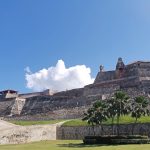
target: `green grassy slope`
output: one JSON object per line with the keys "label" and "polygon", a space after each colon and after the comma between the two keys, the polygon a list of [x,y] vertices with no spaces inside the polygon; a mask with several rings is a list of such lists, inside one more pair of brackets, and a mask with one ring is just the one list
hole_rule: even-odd
{"label": "green grassy slope", "polygon": [[91,145],[84,145],[83,146],[82,141],[76,141],[70,140],[72,141],[45,141],[33,143],[28,144],[14,145],[4,145],[0,146],[0,150],[150,150],[150,144],[140,145],[121,145],[109,146]]}
{"label": "green grassy slope", "polygon": [[[64,123],[63,126],[88,126],[89,124],[85,121],[80,120],[82,119],[74,119],[76,120],[71,120]],[[136,122],[134,121],[136,120],[129,116],[122,116],[120,119],[120,124],[128,124]],[[145,117],[141,117],[138,121],[138,123],[150,123],[150,116],[143,116]],[[104,122],[104,124],[111,124],[111,120],[109,119],[108,121]],[[115,124],[116,122],[116,118],[114,122]]]}
{"label": "green grassy slope", "polygon": [[44,121],[9,121],[12,123],[18,125],[26,126],[31,125],[38,125],[51,124],[60,123],[58,122],[66,121],[64,120],[48,120]]}

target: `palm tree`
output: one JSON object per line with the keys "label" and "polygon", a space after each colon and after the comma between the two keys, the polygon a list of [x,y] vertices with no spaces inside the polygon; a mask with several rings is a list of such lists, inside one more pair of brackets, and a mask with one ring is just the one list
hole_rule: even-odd
{"label": "palm tree", "polygon": [[125,92],[121,91],[117,91],[114,95],[114,106],[113,106],[116,111],[117,123],[117,133],[119,136],[119,128],[120,116],[122,115],[126,115],[130,113],[130,107],[129,103],[130,105],[130,100],[128,96]]}
{"label": "palm tree", "polygon": [[107,103],[101,100],[97,101],[93,104],[93,107],[95,111],[95,117],[97,126],[98,125],[100,125],[102,133],[101,131],[102,134],[103,132],[103,128],[102,123],[105,121],[107,121],[108,117],[107,109],[108,111]]}
{"label": "palm tree", "polygon": [[92,126],[94,136],[95,134],[94,127],[96,124],[95,111],[93,107],[91,108],[89,108],[85,114],[84,112],[84,117],[82,119],[84,122],[86,120],[88,123],[89,124],[93,125]]}
{"label": "palm tree", "polygon": [[94,129],[94,125],[100,125],[101,129],[102,132],[103,130],[102,123],[107,120],[107,108],[106,103],[101,100],[98,101],[96,101],[93,105],[91,109],[90,107],[86,113],[84,113],[84,118],[81,120],[87,120],[88,123],[92,125],[94,134],[95,135]]}
{"label": "palm tree", "polygon": [[107,99],[106,103],[107,101],[107,105],[108,109],[107,112],[108,118],[112,119],[111,120],[112,128],[112,135],[113,133],[114,128],[113,130],[114,127],[114,120],[117,113],[116,108],[116,103],[114,102],[116,102],[114,98],[115,97],[111,97],[113,98]]}
{"label": "palm tree", "polygon": [[[141,116],[149,115],[149,107],[148,109],[149,103],[148,101],[145,97],[141,96],[137,96],[139,97],[135,97],[134,101],[133,99],[131,106],[132,105],[131,117],[135,118],[135,125],[140,117],[141,119]],[[132,129],[132,133],[133,135],[134,126]]]}

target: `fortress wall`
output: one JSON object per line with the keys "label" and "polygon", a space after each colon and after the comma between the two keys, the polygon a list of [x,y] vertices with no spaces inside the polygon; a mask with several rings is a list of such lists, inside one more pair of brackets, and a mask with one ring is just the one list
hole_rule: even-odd
{"label": "fortress wall", "polygon": [[126,78],[120,82],[120,88],[125,88],[136,87],[137,88],[140,84],[139,77],[135,77],[137,76],[133,77],[135,76],[127,78]]}
{"label": "fortress wall", "polygon": [[[18,112],[22,113],[20,114],[22,115],[18,117],[21,118],[22,116],[27,119],[30,118],[34,119],[34,117],[35,115],[37,119],[41,118],[41,116],[40,114],[43,114],[48,118],[54,119],[59,118],[77,118],[82,116],[84,110],[88,108],[94,101],[101,99],[102,96],[100,95],[92,95],[94,96],[84,97],[85,96],[80,97],[76,97],[58,96],[40,96],[28,98],[25,100],[24,98],[23,104],[20,100],[20,98],[17,98],[18,103],[17,101],[16,103],[16,99],[6,100],[1,100],[0,105],[0,116],[4,116],[12,114],[12,111],[14,115],[19,113]],[[50,115],[50,116],[47,115],[51,114]],[[26,117],[24,116],[25,114],[26,116]],[[28,116],[31,115],[31,117]]]}
{"label": "fortress wall", "polygon": [[[149,81],[145,80],[142,80],[141,82],[141,86],[142,90],[145,95],[149,95],[150,93],[150,79]],[[143,78],[142,77],[142,79],[143,79]]]}
{"label": "fortress wall", "polygon": [[[36,97],[28,99],[25,104],[23,108],[23,110],[20,116],[6,117],[4,118],[7,120],[41,120],[60,119],[66,119],[81,118],[83,117],[83,113],[97,100],[103,99],[101,95],[94,95],[92,96],[86,97],[82,97],[71,99],[63,97],[60,97],[63,99],[58,99],[59,97],[53,101],[50,101],[52,100],[45,97],[39,98],[41,97]],[[54,98],[53,96],[52,98]]]}
{"label": "fortress wall", "polygon": [[145,80],[142,80],[141,83],[144,89],[147,88],[150,90],[150,79],[149,81]]}
{"label": "fortress wall", "polygon": [[[125,66],[125,69],[122,74],[123,74],[122,77],[123,78],[125,78],[135,76],[144,76],[142,77],[149,76],[150,78],[150,62],[136,62]],[[115,71],[108,71],[104,72],[100,72],[98,73],[94,83],[96,84],[97,83],[108,81],[114,80],[120,78],[117,76],[117,72]]]}
{"label": "fortress wall", "polygon": [[36,120],[51,120],[55,119],[53,120],[58,119],[71,119],[82,118],[84,113],[89,107],[90,106],[85,106],[81,107],[77,107],[65,109],[60,109],[52,111],[50,111],[46,113],[31,114],[24,115],[22,114],[21,116],[17,116],[9,117],[7,116],[3,119],[7,121],[14,120],[33,120],[31,121]]}
{"label": "fortress wall", "polygon": [[36,96],[40,96],[43,95],[43,92],[36,92],[32,93],[20,94],[19,95],[20,98],[28,98]]}
{"label": "fortress wall", "polygon": [[23,115],[25,114],[29,114],[46,113],[51,112],[57,110],[64,109],[68,109],[78,107],[84,106],[88,105],[88,102],[86,102],[86,98],[82,97],[75,98],[71,97],[61,96],[43,96],[41,97],[42,96],[38,97],[28,98],[25,103],[21,114]]}
{"label": "fortress wall", "polygon": [[146,96],[148,96],[144,94],[146,93],[143,93],[143,90],[141,88],[131,87],[130,88],[126,88],[122,89],[124,91],[132,98],[139,96],[143,96],[141,95]]}
{"label": "fortress wall", "polygon": [[[84,92],[84,96],[88,96],[101,95],[112,95],[115,91],[120,90],[129,89],[127,88],[135,89],[133,90],[132,91],[133,95],[134,94],[134,90],[135,90],[135,92],[140,90],[143,88],[143,87],[139,79],[140,78],[135,76],[121,79],[114,80],[109,82],[105,82],[98,84],[90,85],[85,87]],[[147,82],[146,80],[145,85]]]}
{"label": "fortress wall", "polygon": [[83,96],[83,92],[84,88],[77,88],[79,89],[74,89],[60,92],[54,94],[54,96],[65,96],[74,97],[78,97]]}
{"label": "fortress wall", "polygon": [[[95,131],[95,135],[99,136],[100,135],[113,135],[113,134],[117,135],[117,125],[114,125],[113,128],[113,132],[112,130],[112,126],[108,125],[104,125],[103,128],[103,133],[100,126],[95,126],[94,131],[94,132],[93,133],[93,128],[91,126],[87,126],[71,127],[66,127],[60,126],[62,127],[57,127],[57,133],[56,131],[57,139],[60,140],[81,140],[86,136],[94,135],[94,133]],[[146,124],[135,124],[137,125],[132,124],[126,124],[120,125],[119,130],[120,128],[120,135],[132,135],[132,130],[135,135],[148,135],[150,138],[150,124],[148,123],[144,123]],[[133,125],[134,125],[134,129],[133,130]]]}
{"label": "fortress wall", "polygon": [[141,68],[150,68],[150,62],[140,62],[139,64],[138,62],[138,67]]}
{"label": "fortress wall", "polygon": [[88,109],[94,101],[102,99],[102,96],[100,95],[94,95],[92,96],[84,97],[86,96],[78,97],[74,98],[76,97],[57,96],[46,96],[38,97],[28,98],[25,103],[23,109],[21,113],[21,116],[27,115],[44,114],[44,116],[47,116],[54,119],[58,119],[62,118],[64,119],[77,118],[82,117],[84,111]]}
{"label": "fortress wall", "polygon": [[130,76],[140,76],[145,77],[146,76],[150,76],[150,62],[137,62],[126,66],[125,73],[125,77]]}
{"label": "fortress wall", "polygon": [[15,102],[15,99],[6,99],[8,100],[5,99],[3,100],[1,100],[0,103],[0,116],[4,116],[9,115],[11,114],[11,110]]}
{"label": "fortress wall", "polygon": [[150,68],[139,68],[138,71],[139,76],[142,77],[150,77]]}
{"label": "fortress wall", "polygon": [[126,67],[130,69],[133,68],[138,68],[136,67],[141,68],[149,68],[150,66],[150,62],[146,61],[148,62],[140,61],[136,61],[136,62],[126,65]]}
{"label": "fortress wall", "polygon": [[125,78],[134,76],[138,76],[139,73],[137,68],[133,67],[134,68],[125,68],[125,71],[123,77]]}
{"label": "fortress wall", "polygon": [[[102,94],[102,96],[98,91],[98,94],[85,96],[80,97],[76,98],[61,96],[48,96],[36,97],[28,98],[25,102],[23,109],[21,113],[21,116],[10,118],[7,117],[7,119],[29,120],[40,120],[59,119],[64,119],[81,118],[83,117],[83,113],[97,100],[105,99],[111,95],[110,93],[106,94]],[[124,88],[123,90],[127,92],[130,95],[128,96],[134,97],[140,95],[144,95],[143,90],[133,87],[131,88]],[[5,106],[4,110],[8,110]],[[10,111],[6,113],[10,113]],[[6,101],[5,105],[7,103]]]}
{"label": "fortress wall", "polygon": [[118,79],[107,82],[102,82],[98,84],[95,84],[87,86],[84,89],[84,96],[102,94],[100,95],[111,94],[118,90],[125,88],[136,87],[137,89],[140,83],[139,78],[135,76],[133,76],[131,77]]}
{"label": "fortress wall", "polygon": [[116,76],[115,71],[108,71],[104,72],[100,72],[98,73],[96,78],[94,82],[94,83],[98,83],[104,81],[112,80],[116,78]]}
{"label": "fortress wall", "polygon": [[142,76],[150,76],[150,69],[146,68],[145,69],[141,68],[135,67],[132,65],[130,66],[128,68],[128,65],[125,69],[122,74],[122,77],[120,78],[117,71],[111,71],[103,72],[99,72],[94,82],[94,84],[102,83],[111,81],[114,82],[115,85],[115,80],[124,79],[122,78],[127,78],[127,80],[130,78]]}
{"label": "fortress wall", "polygon": [[120,89],[120,86],[115,84],[113,84],[99,85],[98,84],[94,86],[86,86],[84,92],[84,96],[98,95],[98,94],[102,95],[114,93],[113,92]]}

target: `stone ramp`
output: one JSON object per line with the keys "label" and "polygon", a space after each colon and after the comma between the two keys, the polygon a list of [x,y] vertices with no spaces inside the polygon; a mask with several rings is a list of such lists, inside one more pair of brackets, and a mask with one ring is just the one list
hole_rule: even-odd
{"label": "stone ramp", "polygon": [[14,124],[1,120],[0,119],[0,136],[2,131],[1,130],[3,130],[3,131],[14,127],[15,127],[19,126]]}
{"label": "stone ramp", "polygon": [[[14,125],[12,124],[5,121],[0,120],[0,124],[6,124],[6,128],[2,128],[0,125],[0,144],[17,144],[33,142],[37,141],[48,140],[56,140],[56,130],[57,126],[61,125],[64,122],[56,123],[58,124],[46,125],[40,125],[24,126],[20,126]],[[10,126],[8,125],[10,124]]]}

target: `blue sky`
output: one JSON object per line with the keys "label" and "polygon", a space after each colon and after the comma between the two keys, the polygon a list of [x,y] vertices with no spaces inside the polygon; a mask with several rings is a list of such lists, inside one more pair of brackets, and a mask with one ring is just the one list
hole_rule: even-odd
{"label": "blue sky", "polygon": [[114,69],[118,57],[123,57],[125,64],[137,60],[150,60],[150,0],[43,0],[1,0],[0,3],[0,89],[15,89],[21,92],[29,92],[30,90],[26,88],[25,72],[24,70],[28,65],[34,73],[35,72],[43,68],[47,68],[56,64],[59,59],[63,59],[67,67],[83,64],[91,68],[92,74],[92,78],[96,76],[100,64],[104,65],[106,69],[104,70]]}

